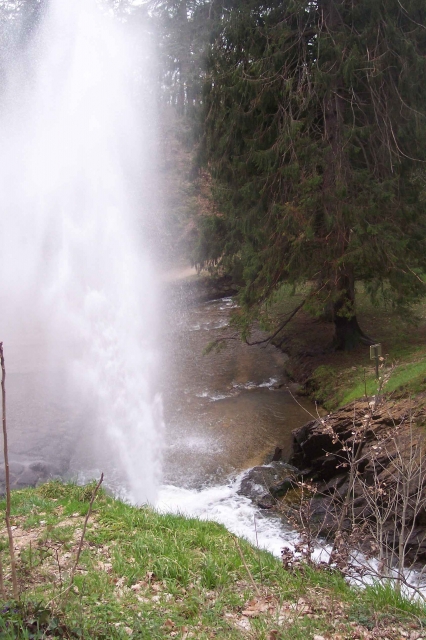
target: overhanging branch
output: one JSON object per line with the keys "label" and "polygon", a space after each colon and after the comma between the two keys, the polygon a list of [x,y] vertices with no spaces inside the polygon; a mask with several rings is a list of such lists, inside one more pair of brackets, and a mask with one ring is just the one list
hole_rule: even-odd
{"label": "overhanging branch", "polygon": [[304,305],[306,301],[306,297],[290,314],[287,314],[286,321],[282,322],[278,329],[270,336],[265,339],[257,341],[249,342],[246,338],[245,342],[250,346],[262,344],[271,342],[282,330],[292,319]]}

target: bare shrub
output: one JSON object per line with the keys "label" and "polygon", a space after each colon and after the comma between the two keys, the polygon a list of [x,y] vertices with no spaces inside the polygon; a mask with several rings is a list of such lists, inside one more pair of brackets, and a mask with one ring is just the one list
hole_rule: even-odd
{"label": "bare shrub", "polygon": [[[318,536],[332,545],[327,550],[328,566],[356,579],[366,578],[391,581],[399,592],[404,587],[415,591],[423,598],[419,586],[424,572],[419,563],[426,559],[426,464],[424,458],[426,443],[420,429],[416,426],[414,413],[411,409],[397,420],[392,417],[392,409],[383,403],[383,390],[391,371],[380,378],[377,395],[367,401],[367,408],[361,417],[353,420],[353,427],[350,433],[338,434],[327,419],[320,419],[321,433],[326,433],[337,448],[338,468],[345,473],[344,490],[323,491],[325,483],[301,483],[300,503],[285,511],[300,532],[300,542],[294,550],[287,548],[283,550],[283,563],[288,569],[300,563],[312,564],[315,549],[318,545]],[[379,409],[386,417],[387,427],[375,431],[374,419]]]}

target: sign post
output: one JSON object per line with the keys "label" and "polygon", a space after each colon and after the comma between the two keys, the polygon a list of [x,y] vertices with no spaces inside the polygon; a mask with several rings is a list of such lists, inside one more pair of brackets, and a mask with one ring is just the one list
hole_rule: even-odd
{"label": "sign post", "polygon": [[379,359],[381,355],[381,345],[382,344],[379,343],[372,345],[370,347],[370,359],[374,359],[375,361],[376,379],[380,378],[379,377]]}

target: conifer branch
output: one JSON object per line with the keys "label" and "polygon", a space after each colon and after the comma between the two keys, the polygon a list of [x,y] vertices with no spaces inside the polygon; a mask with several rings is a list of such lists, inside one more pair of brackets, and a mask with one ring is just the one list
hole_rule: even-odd
{"label": "conifer branch", "polygon": [[304,305],[307,299],[304,299],[293,311],[286,315],[286,319],[273,334],[262,340],[251,342],[249,342],[246,338],[245,342],[247,345],[252,346],[271,342],[282,330],[293,318]]}

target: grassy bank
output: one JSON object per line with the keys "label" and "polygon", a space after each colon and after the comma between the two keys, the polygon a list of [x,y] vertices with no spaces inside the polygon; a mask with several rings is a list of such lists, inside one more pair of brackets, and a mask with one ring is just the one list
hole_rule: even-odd
{"label": "grassy bank", "polygon": [[[328,410],[333,410],[357,398],[375,393],[377,387],[374,365],[369,356],[369,347],[361,345],[349,352],[334,352],[330,350],[333,332],[333,325],[310,316],[302,310],[294,318],[279,337],[280,347],[290,355],[287,373],[297,381],[305,385],[306,392]],[[385,370],[391,372],[385,391],[399,396],[420,395],[419,402],[426,389],[426,302],[417,306],[411,319],[402,317],[382,304],[374,305],[360,286],[357,295],[357,315],[360,325],[366,333],[382,344],[382,352],[386,359]],[[292,296],[284,289],[278,299],[274,313],[279,317],[289,312],[301,302],[306,294],[302,291]]]}
{"label": "grassy bank", "polygon": [[[36,488],[13,492],[12,524],[18,563],[21,603],[11,602],[9,593],[0,608],[0,638],[147,638],[196,638],[200,640],[214,638],[250,638],[262,640],[332,638],[337,639],[387,637],[391,639],[424,637],[422,629],[426,622],[426,608],[404,601],[388,588],[372,588],[356,591],[348,586],[339,574],[309,569],[292,573],[285,571],[278,559],[237,539],[220,525],[172,515],[161,515],[149,508],[131,507],[100,492],[91,516],[72,587],[67,589],[93,488],[51,482]],[[0,533],[6,588],[10,587],[6,535],[4,528]]]}

